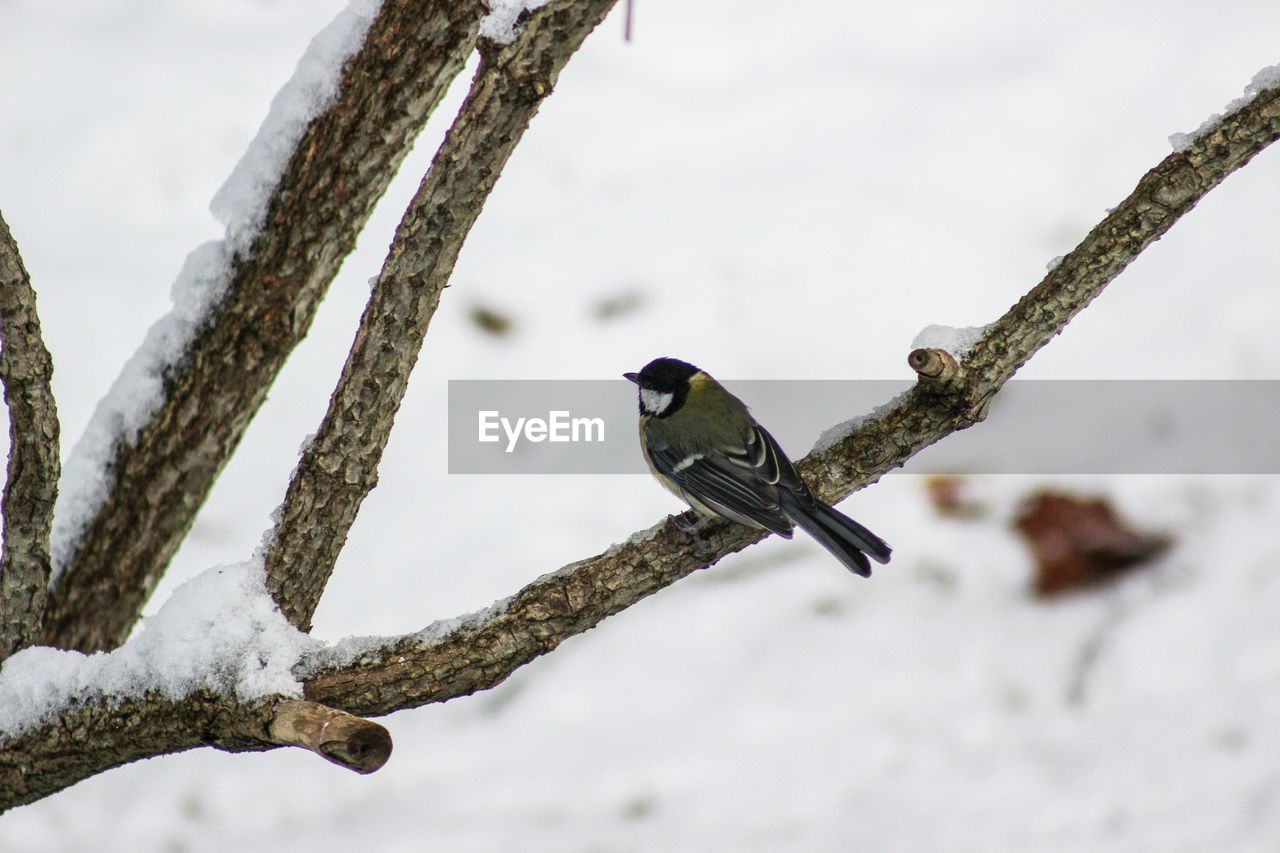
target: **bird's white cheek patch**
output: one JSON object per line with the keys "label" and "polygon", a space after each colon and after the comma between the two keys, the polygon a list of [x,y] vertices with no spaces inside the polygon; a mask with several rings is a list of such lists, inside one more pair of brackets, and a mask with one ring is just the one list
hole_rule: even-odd
{"label": "bird's white cheek patch", "polygon": [[645,411],[654,414],[662,414],[671,404],[674,396],[670,393],[663,393],[655,390],[642,388],[640,391],[640,398]]}

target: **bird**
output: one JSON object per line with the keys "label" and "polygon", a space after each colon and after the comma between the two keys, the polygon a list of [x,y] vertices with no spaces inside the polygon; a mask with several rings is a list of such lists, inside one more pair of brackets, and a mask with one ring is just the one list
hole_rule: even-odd
{"label": "bird", "polygon": [[870,577],[870,560],[888,564],[892,548],[868,529],[815,497],[772,435],[754,419],[746,405],[701,368],[677,359],[663,356],[650,362],[639,371],[622,374],[638,387],[640,441],[645,461],[658,482],[693,508],[703,519],[721,517],[790,539],[795,527],[800,527],[856,575]]}

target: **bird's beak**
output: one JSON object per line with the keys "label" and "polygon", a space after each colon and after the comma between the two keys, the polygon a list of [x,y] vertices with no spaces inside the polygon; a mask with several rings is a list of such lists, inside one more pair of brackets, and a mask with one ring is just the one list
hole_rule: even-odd
{"label": "bird's beak", "polygon": [[633,383],[638,385],[640,380],[639,374],[634,372],[623,373],[624,378]]}

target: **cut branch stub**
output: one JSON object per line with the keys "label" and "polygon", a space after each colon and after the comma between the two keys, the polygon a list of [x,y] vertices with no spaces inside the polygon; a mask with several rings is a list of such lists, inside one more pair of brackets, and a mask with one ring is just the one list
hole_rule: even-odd
{"label": "cut branch stub", "polygon": [[392,750],[392,740],[388,731],[378,724],[320,704],[303,700],[284,700],[277,705],[268,730],[274,743],[305,748],[333,763],[361,774],[371,773],[381,768],[389,758]]}
{"label": "cut branch stub", "polygon": [[959,372],[959,365],[953,356],[945,350],[934,348],[920,348],[912,351],[908,357],[908,363],[922,380],[930,380],[938,382],[948,382]]}

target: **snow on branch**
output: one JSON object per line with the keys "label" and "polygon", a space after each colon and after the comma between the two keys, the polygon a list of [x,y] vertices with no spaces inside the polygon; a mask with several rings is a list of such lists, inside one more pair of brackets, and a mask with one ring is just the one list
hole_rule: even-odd
{"label": "snow on branch", "polygon": [[[1226,114],[1237,112],[1262,93],[1280,86],[1280,63],[1263,69],[1256,73],[1240,97],[1229,103],[1225,109]],[[1219,127],[1223,120],[1223,114],[1213,114],[1195,130],[1189,133],[1175,133],[1170,135],[1169,141],[1174,150],[1178,152],[1185,151],[1192,144]]]}
{"label": "snow on branch", "polygon": [[546,5],[549,0],[488,0],[488,13],[482,21],[479,32],[480,36],[500,45],[508,45],[515,41],[519,30],[519,21],[522,16]]}
{"label": "snow on branch", "polygon": [[268,114],[255,137],[211,202],[210,209],[225,226],[228,251],[234,256],[247,254],[263,226],[272,197],[301,138],[315,118],[331,107],[336,97],[343,69],[347,61],[362,45],[370,27],[381,8],[382,0],[351,0],[348,7],[315,37],[297,64],[293,76],[273,98]]}
{"label": "snow on branch", "polygon": [[140,348],[127,362],[106,396],[100,401],[84,433],[71,452],[59,492],[53,546],[54,582],[110,490],[110,466],[118,444],[132,444],[165,399],[164,377],[186,356],[194,336],[225,296],[232,279],[234,258],[249,254],[292,153],[308,126],[333,103],[342,67],[362,42],[380,2],[355,2],[312,40],[290,79],[274,98],[266,120],[211,204],[211,210],[226,228],[226,238],[201,245],[190,253],[172,287],[172,310],[153,324]]}
{"label": "snow on branch", "polygon": [[178,587],[156,614],[143,620],[139,630],[126,644],[110,652],[85,653],[34,646],[11,656],[0,673],[0,737],[14,737],[66,714],[68,709],[91,703],[114,704],[151,695],[177,701],[200,690],[248,703],[276,696],[301,697],[302,687],[291,671],[304,652],[322,645],[288,625],[265,592],[261,563],[252,562],[209,569]]}

